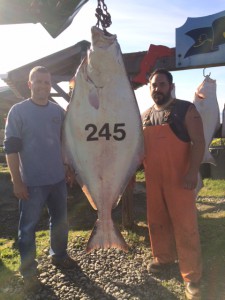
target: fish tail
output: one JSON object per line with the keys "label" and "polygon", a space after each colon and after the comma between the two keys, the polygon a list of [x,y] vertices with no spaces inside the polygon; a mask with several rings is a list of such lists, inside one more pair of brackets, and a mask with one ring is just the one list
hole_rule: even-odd
{"label": "fish tail", "polygon": [[112,220],[103,221],[97,220],[93,229],[90,237],[87,244],[86,251],[90,252],[95,249],[98,249],[103,248],[101,249],[115,248],[120,249],[126,252],[128,251],[128,247],[122,235]]}

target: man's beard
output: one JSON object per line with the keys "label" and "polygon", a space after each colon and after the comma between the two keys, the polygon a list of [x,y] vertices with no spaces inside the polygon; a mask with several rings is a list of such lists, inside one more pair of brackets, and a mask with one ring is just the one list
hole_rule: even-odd
{"label": "man's beard", "polygon": [[158,105],[161,106],[165,104],[169,101],[171,96],[171,92],[170,91],[166,94],[163,94],[159,92],[155,92],[152,97],[153,97],[154,102]]}

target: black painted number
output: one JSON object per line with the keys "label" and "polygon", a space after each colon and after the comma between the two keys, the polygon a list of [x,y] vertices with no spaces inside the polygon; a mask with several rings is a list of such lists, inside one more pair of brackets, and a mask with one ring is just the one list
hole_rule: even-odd
{"label": "black painted number", "polygon": [[99,137],[106,138],[104,139],[109,140],[113,137],[115,140],[120,141],[126,138],[126,133],[124,129],[125,125],[125,123],[118,123],[114,124],[113,134],[110,133],[110,130],[109,123],[105,123],[100,129],[99,132],[97,126],[94,124],[88,124],[85,126],[85,130],[88,131],[89,131],[89,133],[87,137],[87,141],[95,141],[99,139]]}
{"label": "black painted number", "polygon": [[85,126],[85,130],[91,130],[91,131],[87,138],[87,141],[93,141],[98,140],[98,136],[97,138],[95,135],[97,131],[97,126],[93,124],[88,124]]}
{"label": "black painted number", "polygon": [[98,136],[100,137],[104,137],[107,139],[105,140],[110,140],[111,135],[110,132],[109,123],[105,123],[99,131]]}
{"label": "black painted number", "polygon": [[118,140],[122,140],[125,139],[126,135],[126,133],[124,129],[122,127],[126,126],[125,125],[125,123],[118,123],[114,125],[114,136],[113,134],[114,139],[120,141]]}

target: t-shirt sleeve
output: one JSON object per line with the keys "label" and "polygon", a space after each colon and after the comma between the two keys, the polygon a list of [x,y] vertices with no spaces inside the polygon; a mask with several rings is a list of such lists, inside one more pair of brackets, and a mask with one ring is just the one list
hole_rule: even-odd
{"label": "t-shirt sleeve", "polygon": [[4,148],[4,150],[7,154],[19,152],[22,148],[22,139],[21,135],[22,123],[18,110],[14,106],[9,112],[6,123],[5,130],[5,136],[3,144]]}

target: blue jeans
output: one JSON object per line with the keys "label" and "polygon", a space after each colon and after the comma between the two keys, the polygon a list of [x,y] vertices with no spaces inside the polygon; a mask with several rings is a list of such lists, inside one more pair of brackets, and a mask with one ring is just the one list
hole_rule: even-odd
{"label": "blue jeans", "polygon": [[19,205],[20,218],[19,222],[18,239],[18,243],[21,261],[20,271],[23,277],[27,277],[36,274],[37,271],[36,252],[35,233],[37,224],[44,206],[46,205],[49,213],[50,245],[50,255],[53,255],[59,258],[64,258],[67,254],[68,231],[67,214],[67,189],[65,180],[55,184],[37,187],[28,187],[29,196],[29,200],[20,200]]}

